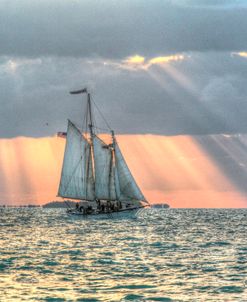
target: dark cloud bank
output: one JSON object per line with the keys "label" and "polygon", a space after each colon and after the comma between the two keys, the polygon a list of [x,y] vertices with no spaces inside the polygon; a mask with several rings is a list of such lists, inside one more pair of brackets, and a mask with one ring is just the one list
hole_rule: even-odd
{"label": "dark cloud bank", "polygon": [[[109,121],[110,125],[120,133],[151,133],[171,135],[185,134],[236,133],[247,131],[247,82],[247,59],[230,53],[247,50],[247,11],[240,1],[238,6],[234,7],[231,0],[227,6],[217,1],[217,5],[203,6],[195,5],[193,1],[84,1],[0,1],[0,137],[51,135],[66,128],[66,118],[71,118],[79,123],[82,115],[81,99],[68,96],[68,90],[86,85],[91,88],[95,100]],[[127,56],[139,54],[149,58],[183,52],[185,59],[181,61],[171,62],[172,72],[154,64],[147,70],[133,70],[123,69],[119,65]]]}
{"label": "dark cloud bank", "polygon": [[[214,50],[218,51],[237,50],[247,49],[247,22],[245,5],[238,1],[239,5],[232,5],[233,1],[209,1],[163,1],[159,0],[145,1],[141,0],[115,1],[110,0],[100,1],[67,1],[63,0],[43,1],[18,0],[6,1],[1,0],[0,5],[0,54],[18,56],[41,56],[48,55],[88,57],[93,55],[110,58],[121,58],[134,53],[139,53],[146,56],[151,56],[173,52],[198,51]],[[230,4],[231,9],[225,9]],[[218,8],[213,10],[212,7]]]}

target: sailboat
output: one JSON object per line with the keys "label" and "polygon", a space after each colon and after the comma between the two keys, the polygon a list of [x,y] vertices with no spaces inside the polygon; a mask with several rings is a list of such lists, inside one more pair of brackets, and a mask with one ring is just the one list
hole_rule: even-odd
{"label": "sailboat", "polygon": [[[93,105],[99,110],[95,103],[91,99],[91,95],[86,88],[69,93],[73,95],[82,94],[87,94],[87,100],[84,118],[85,129],[80,129],[77,125],[68,119],[68,123],[66,137],[66,143],[60,181],[58,192],[58,196],[67,199],[77,200],[76,207],[72,207],[70,202],[66,213],[73,215],[81,215],[85,217],[115,217],[126,216],[135,214],[140,209],[149,206],[149,203],[144,196],[131,173],[123,156],[116,138],[114,131],[109,127],[110,137],[110,143],[105,142],[97,132],[96,122],[94,115]],[[107,125],[109,126],[106,120],[104,119]]]}

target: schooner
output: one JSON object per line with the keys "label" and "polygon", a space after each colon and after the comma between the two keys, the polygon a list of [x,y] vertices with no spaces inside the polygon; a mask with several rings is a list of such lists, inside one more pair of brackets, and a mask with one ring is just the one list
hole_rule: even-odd
{"label": "schooner", "polygon": [[87,94],[87,104],[84,118],[85,124],[85,129],[81,130],[72,121],[68,120],[65,149],[58,195],[60,197],[68,199],[77,200],[75,208],[68,208],[67,212],[71,214],[88,216],[95,215],[107,215],[111,217],[135,212],[139,209],[150,205],[149,204],[137,184],[129,169],[118,144],[113,130],[110,130],[111,136],[111,143],[106,143],[97,133],[97,128],[95,124],[92,107],[93,103],[97,110],[96,103],[92,102],[90,93],[85,89],[69,92],[72,94]]}

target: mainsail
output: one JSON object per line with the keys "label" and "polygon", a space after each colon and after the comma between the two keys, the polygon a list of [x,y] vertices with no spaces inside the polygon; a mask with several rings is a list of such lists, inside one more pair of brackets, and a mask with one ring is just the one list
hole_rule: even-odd
{"label": "mainsail", "polygon": [[58,195],[62,197],[78,199],[94,200],[94,185],[92,164],[91,153],[91,147],[78,128],[70,121],[68,121],[67,137],[64,158],[62,172],[59,189]]}
{"label": "mainsail", "polygon": [[110,147],[106,144],[98,137],[95,135],[93,138],[93,151],[94,157],[95,179],[95,194],[97,199],[110,200],[116,200],[116,196],[114,188],[113,189],[114,183],[112,183],[113,169],[112,151]]}
{"label": "mainsail", "polygon": [[118,194],[118,189],[116,181],[116,170],[114,154],[114,151],[111,147],[111,163],[110,167],[111,167],[110,171],[109,184],[109,194],[110,200],[119,200],[119,199],[120,194]]}

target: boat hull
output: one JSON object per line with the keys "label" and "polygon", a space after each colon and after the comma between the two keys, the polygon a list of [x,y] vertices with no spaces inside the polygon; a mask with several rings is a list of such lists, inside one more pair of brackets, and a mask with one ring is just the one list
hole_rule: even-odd
{"label": "boat hull", "polygon": [[122,210],[122,211],[107,213],[98,213],[88,214],[86,215],[82,213],[75,210],[69,210],[68,209],[67,214],[71,216],[75,216],[80,217],[84,219],[126,219],[132,219],[137,217],[137,212],[141,210],[143,208],[133,208],[135,209]]}

